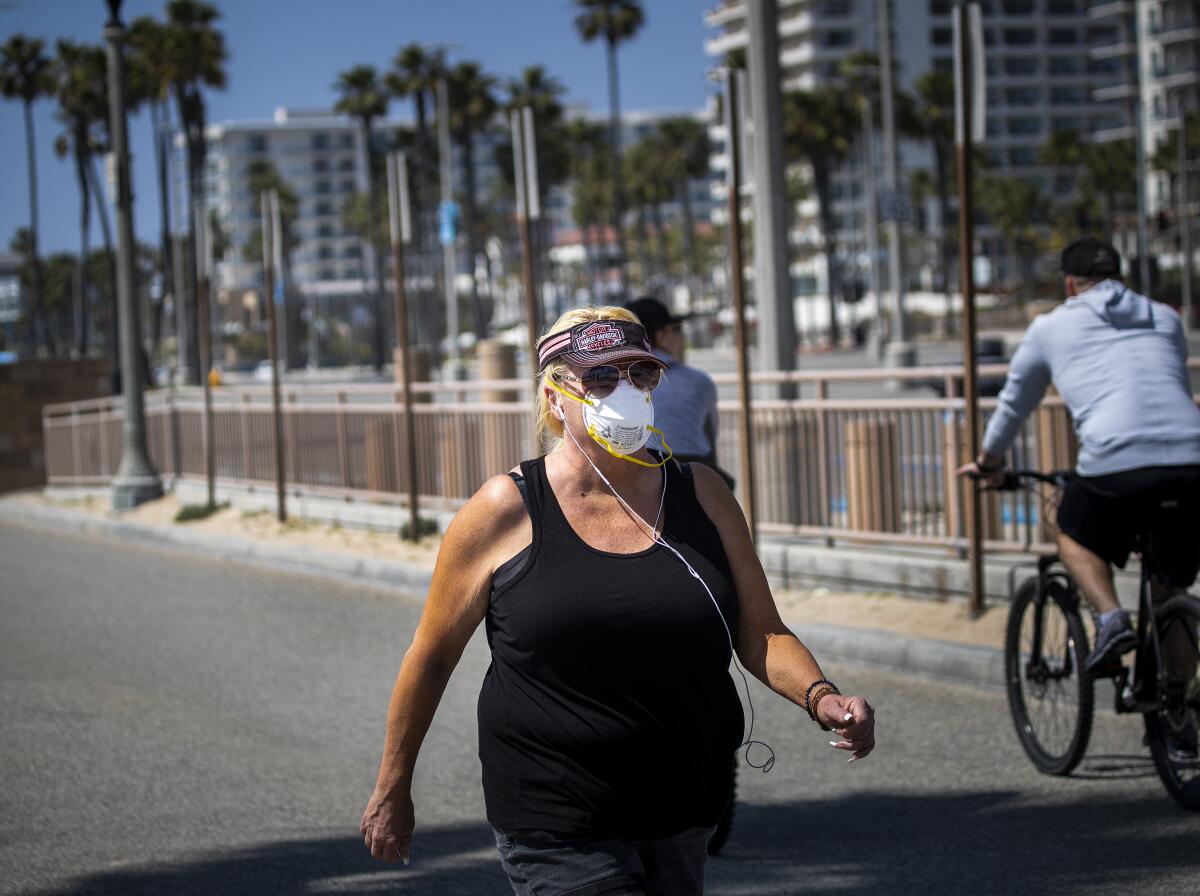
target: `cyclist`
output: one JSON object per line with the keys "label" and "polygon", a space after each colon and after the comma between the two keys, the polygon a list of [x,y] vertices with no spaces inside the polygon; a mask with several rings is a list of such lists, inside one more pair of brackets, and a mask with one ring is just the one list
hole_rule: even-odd
{"label": "cyclist", "polygon": [[1033,320],[1011,362],[1007,379],[985,433],[979,458],[958,470],[961,475],[981,475],[995,486],[1003,479],[1004,454],[1052,381],[1072,416],[1079,444],[1076,472],[1064,488],[1057,519],[1059,556],[1100,618],[1094,647],[1086,662],[1089,672],[1109,664],[1134,647],[1137,640],[1127,611],[1119,607],[1110,564],[1123,568],[1140,532],[1150,531],[1160,584],[1155,597],[1166,597],[1171,587],[1189,588],[1200,569],[1200,412],[1193,398],[1186,366],[1187,348],[1180,317],[1172,308],[1132,291],[1120,278],[1120,255],[1110,244],[1088,237],[1069,244],[1060,256],[1067,302]]}

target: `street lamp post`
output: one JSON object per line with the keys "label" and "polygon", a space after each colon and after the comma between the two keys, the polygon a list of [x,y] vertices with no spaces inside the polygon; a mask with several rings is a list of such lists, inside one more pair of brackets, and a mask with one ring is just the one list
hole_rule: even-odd
{"label": "street lamp post", "polygon": [[122,457],[112,484],[112,503],[114,510],[128,509],[163,495],[161,481],[148,456],[145,429],[141,353],[142,349],[141,319],[134,296],[132,199],[128,146],[123,45],[126,31],[120,17],[121,0],[107,0],[110,17],[104,28],[107,50],[110,129],[116,174],[117,199],[116,206],[118,243],[117,292],[119,316],[122,383],[125,402]]}

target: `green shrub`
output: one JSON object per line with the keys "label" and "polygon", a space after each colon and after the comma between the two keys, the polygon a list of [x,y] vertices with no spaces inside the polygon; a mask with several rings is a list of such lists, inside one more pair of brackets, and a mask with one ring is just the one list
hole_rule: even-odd
{"label": "green shrub", "polygon": [[175,523],[183,523],[203,519],[229,506],[228,502],[217,504],[194,504],[181,506],[174,519]]}
{"label": "green shrub", "polygon": [[[440,530],[436,520],[428,517],[418,516],[418,538],[431,535],[437,535]],[[400,534],[403,539],[409,539],[411,536],[410,524],[406,521],[401,525]]]}

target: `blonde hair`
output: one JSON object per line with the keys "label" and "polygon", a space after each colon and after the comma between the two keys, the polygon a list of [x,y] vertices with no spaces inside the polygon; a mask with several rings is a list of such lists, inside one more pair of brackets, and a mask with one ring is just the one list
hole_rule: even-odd
{"label": "blonde hair", "polygon": [[[540,449],[552,450],[563,437],[563,423],[553,415],[546,392],[549,382],[567,370],[567,364],[559,357],[549,362],[544,370],[540,373],[536,400],[535,443]],[[618,319],[641,324],[634,313],[625,308],[616,306],[582,306],[567,311],[548,329],[539,338],[539,342],[547,336],[569,329],[579,324],[611,319]],[[536,346],[531,353],[536,363]]]}

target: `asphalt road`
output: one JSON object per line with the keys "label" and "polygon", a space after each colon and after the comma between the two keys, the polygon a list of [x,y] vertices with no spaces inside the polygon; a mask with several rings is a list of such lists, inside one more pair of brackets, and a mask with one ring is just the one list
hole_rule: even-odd
{"label": "asphalt road", "polygon": [[[356,830],[375,775],[387,695],[420,607],[416,600],[395,594],[34,529],[0,525],[0,894],[500,894],[507,893],[484,820],[475,744],[474,700],[488,658],[482,637],[472,642],[427,738],[415,785],[419,829],[409,869],[370,860]],[[1195,893],[1200,876],[1200,817],[1176,810],[1154,776],[1136,720],[1100,714],[1089,757],[1074,779],[1039,776],[1016,746],[1003,696],[827,663],[825,671],[846,689],[867,694],[879,712],[879,748],[868,760],[848,766],[800,711],[756,687],[757,735],[774,745],[778,763],[768,776],[743,767],[735,831],[723,854],[709,865],[709,894]]]}

